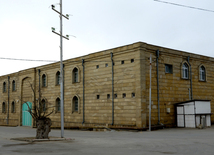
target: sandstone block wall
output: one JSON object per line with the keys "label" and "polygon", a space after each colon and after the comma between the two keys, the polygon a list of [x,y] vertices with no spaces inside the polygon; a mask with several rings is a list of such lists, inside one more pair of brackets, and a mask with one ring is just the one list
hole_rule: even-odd
{"label": "sandstone block wall", "polygon": [[[193,99],[200,99],[211,100],[211,110],[214,111],[213,100],[213,83],[214,59],[212,58],[184,52],[138,42],[133,44],[115,48],[64,61],[64,119],[66,127],[79,126],[112,125],[117,126],[144,127],[148,126],[149,110],[149,57],[152,53],[152,125],[158,124],[157,82],[156,59],[156,50],[160,50],[159,63],[159,90],[160,112],[160,123],[168,125],[175,125],[174,106],[175,103],[189,100],[190,79],[182,79],[181,72],[182,63],[186,61],[188,56],[190,57],[190,62],[192,69],[192,85]],[[60,126],[60,111],[57,110],[57,99],[60,99],[60,85],[57,85],[56,74],[60,69],[59,62],[21,71],[0,77],[0,125],[5,125],[9,119],[9,125],[22,125],[22,104],[28,100],[34,104],[39,102],[39,82],[40,80],[41,100],[46,100],[46,113],[54,112],[50,117],[53,122],[53,126]],[[4,114],[2,111],[2,103],[6,102],[6,110],[8,105],[8,99],[10,105],[15,101],[15,113],[9,109],[9,117],[7,120],[8,114],[8,109]],[[206,81],[199,81],[199,68],[202,64],[206,69]],[[3,84],[5,81],[8,87],[8,76],[10,76],[10,91],[3,92]],[[173,73],[165,73],[165,63],[173,66]],[[113,87],[114,114],[112,120],[112,79],[114,88]],[[74,102],[74,98],[78,98],[78,110],[75,112]],[[46,86],[42,86],[42,76],[46,75]],[[16,90],[12,92],[12,83],[13,79],[16,83]],[[113,60],[114,64],[113,69],[113,80],[112,77],[112,68],[111,53],[113,53]],[[78,70],[78,75],[75,79],[74,70]],[[84,101],[83,98],[83,79],[84,81]],[[35,90],[35,97],[33,93],[32,88]],[[212,122],[214,121],[214,117],[212,116]],[[84,58],[84,64],[81,63]],[[85,105],[83,110],[83,101]],[[85,70],[83,71],[83,64]]]}

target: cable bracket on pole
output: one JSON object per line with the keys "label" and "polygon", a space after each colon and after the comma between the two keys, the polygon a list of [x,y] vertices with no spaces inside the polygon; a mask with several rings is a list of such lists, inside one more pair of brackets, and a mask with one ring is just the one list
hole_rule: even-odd
{"label": "cable bracket on pole", "polygon": [[[60,12],[55,9],[55,5],[51,5],[52,9],[53,10],[61,16],[67,19],[68,21],[69,19],[69,14],[64,15]],[[69,35],[64,36],[59,33],[55,32],[55,28],[54,27],[50,28],[52,29],[52,32],[58,35],[63,37],[65,39],[69,40]],[[60,3],[60,5],[61,5],[61,4]]]}

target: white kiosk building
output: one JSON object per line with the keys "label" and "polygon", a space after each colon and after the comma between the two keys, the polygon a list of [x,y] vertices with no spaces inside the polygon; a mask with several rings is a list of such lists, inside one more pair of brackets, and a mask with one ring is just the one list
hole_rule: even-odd
{"label": "white kiosk building", "polygon": [[184,127],[195,128],[200,126],[205,127],[210,127],[211,125],[211,111],[210,100],[191,100],[184,102],[176,103],[175,106],[176,115],[177,127]]}

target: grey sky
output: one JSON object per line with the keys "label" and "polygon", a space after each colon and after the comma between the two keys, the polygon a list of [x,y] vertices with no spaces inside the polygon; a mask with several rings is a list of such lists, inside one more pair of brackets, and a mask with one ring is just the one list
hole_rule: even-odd
{"label": "grey sky", "polygon": [[[64,59],[76,57],[99,51],[140,41],[161,46],[214,57],[213,47],[214,37],[214,23],[213,19],[214,13],[181,7],[162,3],[151,0],[63,0],[63,13],[72,14],[69,21],[64,19],[63,24],[64,29],[63,34],[68,34],[76,36],[76,38],[70,37],[70,41],[64,40]],[[55,27],[58,32],[60,28],[59,23],[59,16],[49,6],[56,3],[56,9],[59,9],[59,0],[0,0],[0,31],[1,53],[0,57],[7,58],[30,59],[59,60],[60,53],[59,44],[59,37],[51,32],[51,27]],[[46,63],[38,62],[30,62],[6,60],[0,59],[1,68],[0,75],[4,75],[24,69],[42,65]],[[214,0],[164,0],[166,1],[205,9],[214,10]]]}

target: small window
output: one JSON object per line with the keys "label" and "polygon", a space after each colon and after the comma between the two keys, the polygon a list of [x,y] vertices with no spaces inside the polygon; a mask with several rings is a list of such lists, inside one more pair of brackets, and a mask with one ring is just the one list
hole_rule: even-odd
{"label": "small window", "polygon": [[76,83],[78,82],[78,70],[79,69],[75,68],[73,70],[73,82]]}
{"label": "small window", "polygon": [[100,95],[97,95],[97,99],[100,99]]}
{"label": "small window", "polygon": [[14,79],[12,82],[12,91],[15,91],[16,89],[16,83]]}
{"label": "small window", "polygon": [[133,93],[131,94],[132,98],[135,98],[135,93]]}
{"label": "small window", "polygon": [[189,67],[187,63],[184,63],[182,66],[182,78],[187,79],[189,78]]}
{"label": "small window", "polygon": [[6,113],[6,105],[4,101],[2,104],[2,113]]}
{"label": "small window", "polygon": [[171,73],[172,74],[173,73],[173,69],[172,65],[166,64],[165,65],[165,73]]}
{"label": "small window", "polygon": [[116,99],[117,98],[117,94],[114,94],[114,98]]}
{"label": "small window", "polygon": [[46,101],[44,99],[41,101],[42,111],[45,112],[46,110]]}
{"label": "small window", "polygon": [[59,102],[61,102],[59,98],[57,98],[56,101],[56,112],[60,112],[61,110],[61,103]]}
{"label": "small window", "polygon": [[123,61],[122,59],[121,64],[124,64],[124,60]]}
{"label": "small window", "polygon": [[126,93],[123,93],[122,96],[124,98],[126,98]]}
{"label": "small window", "polygon": [[108,63],[107,64],[106,62],[105,67],[108,67]]}
{"label": "small window", "polygon": [[60,73],[59,70],[56,74],[56,85],[60,85]]}
{"label": "small window", "polygon": [[134,63],[134,59],[131,59],[131,63]]}
{"label": "small window", "polygon": [[110,94],[107,94],[107,99],[110,99]]}
{"label": "small window", "polygon": [[5,93],[7,89],[6,88],[6,82],[4,82],[3,85],[3,92]]}
{"label": "small window", "polygon": [[47,86],[46,81],[46,75],[44,73],[42,76],[42,87],[46,87]]}
{"label": "small window", "polygon": [[96,69],[100,68],[99,67],[99,65],[96,65]]}
{"label": "small window", "polygon": [[79,102],[77,97],[75,95],[73,98],[73,112],[76,111],[74,112],[78,112],[79,108],[78,106],[78,102]]}
{"label": "small window", "polygon": [[206,71],[204,66],[201,66],[199,71],[200,73],[199,72],[200,76],[199,74],[200,80],[201,81],[206,81]]}
{"label": "small window", "polygon": [[14,100],[11,104],[11,113],[15,113],[15,103]]}

